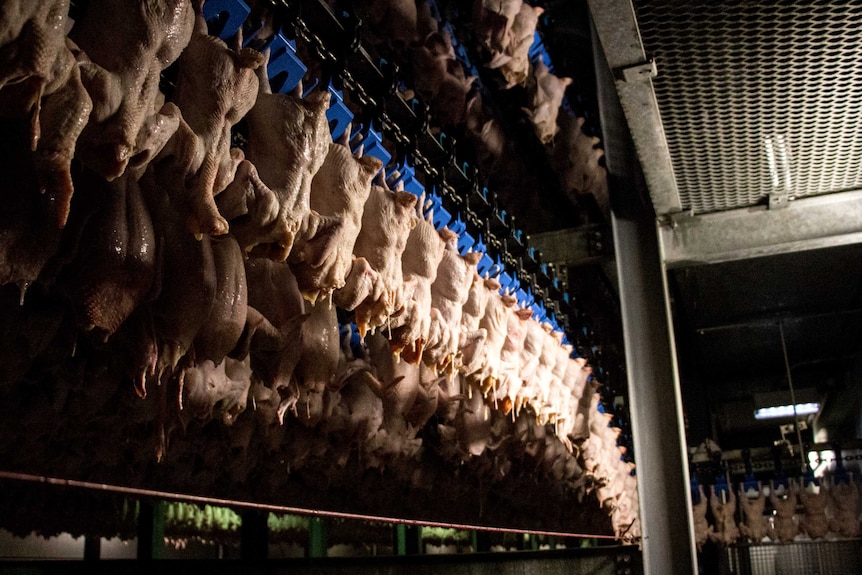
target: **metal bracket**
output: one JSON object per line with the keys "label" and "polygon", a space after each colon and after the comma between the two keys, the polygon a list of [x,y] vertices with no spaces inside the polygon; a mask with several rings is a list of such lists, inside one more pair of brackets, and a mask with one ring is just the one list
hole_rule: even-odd
{"label": "metal bracket", "polygon": [[768,208],[769,210],[786,208],[789,203],[789,196],[786,194],[769,193],[768,196]]}
{"label": "metal bracket", "polygon": [[657,68],[655,60],[651,58],[648,61],[622,68],[616,70],[615,76],[619,79],[629,83],[638,82],[653,78],[657,76]]}

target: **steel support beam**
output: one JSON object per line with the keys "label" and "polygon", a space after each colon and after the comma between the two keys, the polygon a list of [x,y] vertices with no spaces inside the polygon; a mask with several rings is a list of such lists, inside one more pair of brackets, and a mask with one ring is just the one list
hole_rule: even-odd
{"label": "steel support beam", "polygon": [[532,234],[528,238],[529,245],[541,252],[541,261],[569,267],[574,267],[602,261],[610,251],[610,246],[604,245],[610,241],[609,232],[605,226],[594,226],[589,226]]}
{"label": "steel support beam", "polygon": [[[602,56],[598,36],[603,31],[594,30],[597,86],[611,193],[612,223],[628,381],[628,397],[638,478],[644,573],[648,575],[677,575],[697,573],[682,406],[666,280],[654,214],[643,191],[640,169],[629,135],[621,128],[625,123],[613,75]],[[617,0],[590,3],[594,13],[599,12],[606,19],[609,15],[605,10],[622,10]],[[630,18],[626,32],[637,35],[630,2],[627,10],[619,13]],[[605,34],[613,32],[604,20]]]}
{"label": "steel support beam", "polygon": [[698,215],[680,214],[670,218],[659,228],[667,268],[675,268],[707,263],[714,263],[858,243],[862,242],[862,191],[848,191],[833,194],[801,198],[788,203],[786,207],[775,209],[761,207]]}
{"label": "steel support beam", "polygon": [[651,77],[656,75],[656,67],[653,61],[648,60],[639,31],[632,0],[588,0],[595,27],[609,67],[613,73],[616,88],[643,172],[656,214],[663,215],[679,212],[682,208],[667,142]]}
{"label": "steel support beam", "polygon": [[650,219],[633,220],[614,217],[613,222],[628,378],[629,404],[638,476],[645,573],[669,575],[696,572],[690,501],[681,398],[677,372],[665,273],[661,265],[654,223]]}

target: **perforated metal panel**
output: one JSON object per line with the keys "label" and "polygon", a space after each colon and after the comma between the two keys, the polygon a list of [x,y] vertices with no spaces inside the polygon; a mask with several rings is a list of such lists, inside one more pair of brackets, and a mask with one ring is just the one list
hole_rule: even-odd
{"label": "perforated metal panel", "polygon": [[773,1],[635,0],[637,16],[647,55],[656,59],[659,73],[654,84],[684,210],[700,213],[749,206],[765,202],[770,194],[792,198],[862,187],[862,3],[815,0]]}

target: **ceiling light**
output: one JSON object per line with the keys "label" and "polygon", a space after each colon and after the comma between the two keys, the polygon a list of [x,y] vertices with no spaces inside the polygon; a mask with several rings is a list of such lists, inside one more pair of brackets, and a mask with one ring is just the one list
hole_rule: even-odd
{"label": "ceiling light", "polygon": [[814,402],[808,403],[800,403],[795,405],[795,410],[793,405],[784,405],[760,408],[755,410],[754,417],[759,420],[766,419],[789,417],[796,415],[808,415],[818,413],[821,404]]}

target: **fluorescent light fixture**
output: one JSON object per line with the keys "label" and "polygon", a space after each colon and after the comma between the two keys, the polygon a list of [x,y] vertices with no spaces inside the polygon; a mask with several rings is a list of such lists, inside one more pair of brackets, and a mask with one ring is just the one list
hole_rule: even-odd
{"label": "fluorescent light fixture", "polygon": [[[777,418],[792,417],[794,414],[794,405],[781,405],[756,409],[754,414],[755,418],[759,420]],[[808,415],[818,413],[821,404],[814,402],[808,403],[800,403],[795,405],[795,413],[798,415]]]}

